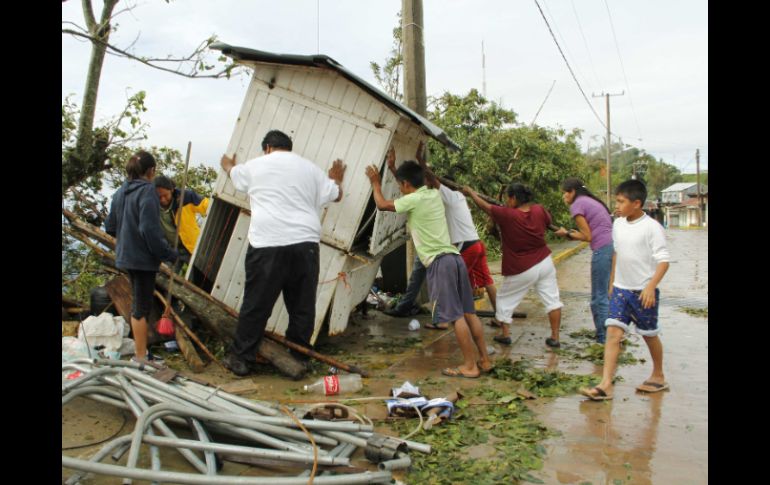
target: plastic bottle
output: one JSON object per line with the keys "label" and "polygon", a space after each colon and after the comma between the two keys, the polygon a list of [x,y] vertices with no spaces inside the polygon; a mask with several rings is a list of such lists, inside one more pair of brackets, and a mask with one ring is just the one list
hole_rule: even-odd
{"label": "plastic bottle", "polygon": [[312,384],[303,386],[304,391],[328,396],[346,393],[352,393],[362,389],[363,385],[359,374],[348,374],[344,375],[334,375],[326,376]]}

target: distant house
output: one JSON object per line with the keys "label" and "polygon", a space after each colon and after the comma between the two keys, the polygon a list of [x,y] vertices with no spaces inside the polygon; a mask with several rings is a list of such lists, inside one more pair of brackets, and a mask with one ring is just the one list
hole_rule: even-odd
{"label": "distant house", "polygon": [[[682,204],[686,202],[691,195],[696,196],[698,191],[696,182],[686,182],[684,183],[676,183],[665,189],[661,193],[661,202],[663,205],[674,204]],[[700,184],[700,192],[703,194],[708,192],[708,187],[704,184]]]}
{"label": "distant house", "polygon": [[700,184],[700,192],[703,199],[702,221],[699,220],[698,208],[698,184],[694,182],[686,182],[684,183],[676,183],[665,189],[661,193],[661,205],[663,209],[664,223],[665,227],[676,227],[707,226],[708,218],[708,187],[704,184]]}

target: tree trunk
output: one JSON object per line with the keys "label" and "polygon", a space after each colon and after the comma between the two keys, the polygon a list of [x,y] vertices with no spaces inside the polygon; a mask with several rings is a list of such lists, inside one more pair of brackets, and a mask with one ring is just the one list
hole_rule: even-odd
{"label": "tree trunk", "polygon": [[[228,343],[234,338],[238,313],[188,281],[177,276],[172,291],[173,296],[184,302],[198,317],[207,328]],[[269,361],[283,373],[293,378],[301,377],[305,371],[304,365],[294,358],[285,348],[270,340],[263,338],[258,348],[257,363],[260,356]],[[95,227],[80,220],[72,213],[66,209],[62,209],[63,213],[71,223],[73,229],[94,239],[114,250],[116,241],[111,236]],[[168,266],[162,264],[156,279],[156,285],[160,285],[161,289],[168,289],[168,278],[172,273]],[[115,265],[115,255],[99,249],[98,253],[105,259],[105,263]]]}
{"label": "tree trunk", "polygon": [[[83,0],[83,9],[87,27],[90,35],[101,40],[102,42],[92,41],[92,49],[79,119],[76,144],[74,152],[68,157],[62,168],[62,197],[67,188],[76,184],[88,176],[101,170],[105,161],[104,154],[99,152],[104,150],[95,150],[95,143],[93,131],[97,98],[103,64],[106,53],[106,47],[111,31],[110,19],[118,0],[104,0],[100,23],[95,22],[91,0]],[[99,142],[100,147],[105,143]]]}

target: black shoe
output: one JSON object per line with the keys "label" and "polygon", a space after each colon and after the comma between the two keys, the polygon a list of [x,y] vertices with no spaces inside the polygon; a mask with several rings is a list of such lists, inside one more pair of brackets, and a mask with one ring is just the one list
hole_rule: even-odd
{"label": "black shoe", "polygon": [[497,335],[493,337],[493,340],[502,344],[506,345],[510,345],[512,344],[512,340],[510,336],[501,336]]}
{"label": "black shoe", "polygon": [[223,365],[236,375],[241,377],[246,376],[250,374],[252,370],[249,365],[234,354],[230,353],[222,361]]}
{"label": "black shoe", "polygon": [[550,338],[547,338],[545,342],[547,346],[554,348],[560,348],[560,342],[549,337]]}
{"label": "black shoe", "polygon": [[401,318],[410,316],[409,312],[400,311],[394,308],[392,309],[384,310],[383,313],[389,316]]}

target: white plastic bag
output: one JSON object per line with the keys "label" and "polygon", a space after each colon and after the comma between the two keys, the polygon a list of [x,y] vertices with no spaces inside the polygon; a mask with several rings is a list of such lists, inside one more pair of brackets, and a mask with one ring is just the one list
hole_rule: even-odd
{"label": "white plastic bag", "polygon": [[68,362],[80,358],[89,358],[88,348],[84,342],[74,337],[62,337],[62,363]]}
{"label": "white plastic bag", "polygon": [[116,317],[106,311],[98,316],[90,316],[83,321],[79,327],[78,334],[78,339],[82,341],[92,348],[103,345],[107,351],[116,351],[122,346],[125,329],[125,321],[121,316]]}

